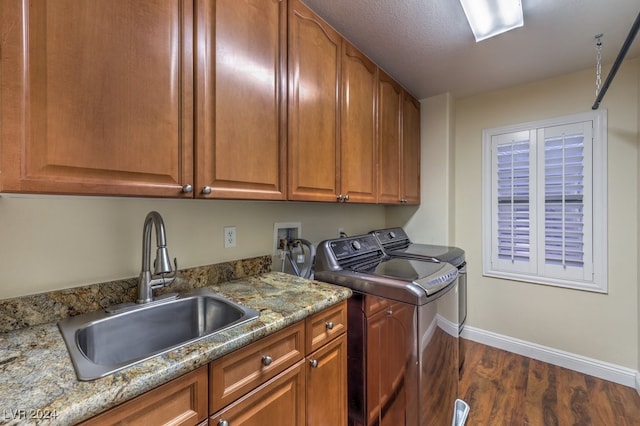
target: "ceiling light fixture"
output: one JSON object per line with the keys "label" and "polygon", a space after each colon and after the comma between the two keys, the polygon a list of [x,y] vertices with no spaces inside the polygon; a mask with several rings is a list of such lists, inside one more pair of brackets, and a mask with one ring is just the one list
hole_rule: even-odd
{"label": "ceiling light fixture", "polygon": [[516,28],[523,26],[523,14],[521,0],[460,0],[462,6],[475,38],[476,42],[478,42]]}

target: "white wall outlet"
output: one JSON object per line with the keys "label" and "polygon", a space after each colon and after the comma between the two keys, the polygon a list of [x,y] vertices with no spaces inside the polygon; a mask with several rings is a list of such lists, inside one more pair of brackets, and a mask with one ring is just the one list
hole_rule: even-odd
{"label": "white wall outlet", "polygon": [[226,226],[228,227],[224,227],[224,247],[227,248],[231,248],[236,247],[236,227],[234,226]]}
{"label": "white wall outlet", "polygon": [[342,227],[338,227],[340,228],[337,228],[338,237],[342,237],[342,236],[344,233],[344,228]]}

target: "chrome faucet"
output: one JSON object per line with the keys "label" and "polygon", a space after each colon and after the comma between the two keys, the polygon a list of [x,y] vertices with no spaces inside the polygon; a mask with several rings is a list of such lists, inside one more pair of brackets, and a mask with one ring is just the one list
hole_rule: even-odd
{"label": "chrome faucet", "polygon": [[[153,301],[153,289],[164,287],[172,283],[176,276],[177,266],[177,261],[174,257],[174,268],[173,270],[166,245],[166,235],[164,223],[160,214],[156,211],[152,211],[147,214],[145,219],[143,231],[142,262],[142,267],[139,279],[137,304],[143,304]],[[151,272],[151,232],[152,226],[155,226],[157,249],[153,275]]]}

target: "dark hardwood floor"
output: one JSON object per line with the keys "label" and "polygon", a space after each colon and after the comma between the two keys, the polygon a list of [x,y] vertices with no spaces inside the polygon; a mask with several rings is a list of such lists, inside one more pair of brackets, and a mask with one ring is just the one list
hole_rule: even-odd
{"label": "dark hardwood floor", "polygon": [[635,389],[617,384],[471,341],[464,340],[466,357],[459,388],[459,394],[471,407],[466,425],[471,426],[490,425],[561,426],[570,425],[617,426],[640,425],[640,397]]}

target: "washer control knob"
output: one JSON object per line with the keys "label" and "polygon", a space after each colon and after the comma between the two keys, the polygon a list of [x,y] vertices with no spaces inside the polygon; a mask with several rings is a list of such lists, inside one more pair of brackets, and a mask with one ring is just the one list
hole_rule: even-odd
{"label": "washer control knob", "polygon": [[388,236],[393,239],[396,238],[396,234],[392,231],[390,232],[389,232]]}
{"label": "washer control knob", "polygon": [[354,250],[359,250],[361,249],[361,245],[359,241],[353,241],[352,244],[351,244]]}

